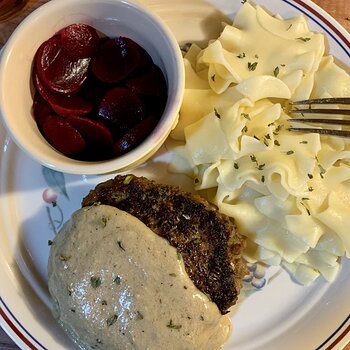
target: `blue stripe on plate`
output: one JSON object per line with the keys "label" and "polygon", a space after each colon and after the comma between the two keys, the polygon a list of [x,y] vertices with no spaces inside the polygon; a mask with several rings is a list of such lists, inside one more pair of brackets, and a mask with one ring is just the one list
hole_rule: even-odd
{"label": "blue stripe on plate", "polygon": [[[342,48],[346,55],[350,58],[350,54],[349,50],[343,43],[343,42],[338,39],[333,32],[329,30],[329,28],[315,18],[313,17],[300,7],[293,3],[287,0],[281,0],[285,3],[296,9],[302,13],[317,24]],[[39,346],[40,346],[42,350],[49,350],[43,346],[38,340],[34,338],[18,320],[11,311],[4,301],[0,295],[0,302],[4,307],[21,330],[31,339]],[[339,332],[346,324],[346,323],[350,321],[350,314],[333,333],[319,346],[314,350],[319,350],[334,338]]]}
{"label": "blue stripe on plate", "polygon": [[43,346],[38,340],[31,335],[29,331],[27,331],[25,327],[19,321],[11,311],[4,301],[2,297],[0,295],[0,303],[8,313],[19,328],[32,340],[43,350],[49,350]]}
{"label": "blue stripe on plate", "polygon": [[350,320],[350,315],[348,315],[348,316],[334,332],[318,347],[314,350],[319,350],[323,347],[329,342],[333,339],[332,338],[336,336],[339,332]]}
{"label": "blue stripe on plate", "polygon": [[323,24],[323,23],[318,21],[318,20],[301,8],[287,0],[281,0],[284,2],[288,4],[294,8],[301,12],[306,16],[317,24],[324,30],[326,31],[328,35],[334,39],[338,45],[342,48],[346,55],[350,58],[350,53],[349,49],[343,42],[338,39],[332,31],[330,31],[328,27]]}

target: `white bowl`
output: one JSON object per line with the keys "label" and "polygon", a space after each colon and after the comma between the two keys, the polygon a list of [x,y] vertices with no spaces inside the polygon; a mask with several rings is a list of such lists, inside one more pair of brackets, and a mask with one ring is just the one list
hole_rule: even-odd
{"label": "white bowl", "polygon": [[[46,166],[59,171],[75,174],[99,174],[129,169],[148,159],[160,147],[176,124],[184,90],[184,70],[181,52],[175,38],[170,31],[157,16],[135,2],[119,0],[52,0],[36,10],[25,19],[14,32],[4,47],[0,63],[0,112],[5,126],[15,143],[37,161]],[[138,43],[150,54],[154,61],[162,70],[165,75],[168,86],[168,98],[164,113],[158,124],[148,138],[137,147],[124,155],[111,160],[94,162],[80,161],[69,158],[56,150],[45,140],[38,129],[31,112],[32,102],[31,72],[34,55],[39,46],[62,28],[73,23],[85,23],[90,25],[110,37],[123,36],[129,37]]]}

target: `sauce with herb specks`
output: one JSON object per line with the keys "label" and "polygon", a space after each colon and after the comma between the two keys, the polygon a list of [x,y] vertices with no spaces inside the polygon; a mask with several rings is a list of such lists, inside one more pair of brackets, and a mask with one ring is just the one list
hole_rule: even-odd
{"label": "sauce with herb specks", "polygon": [[195,287],[185,271],[181,257],[167,241],[155,234],[140,221],[129,214],[110,206],[98,205],[77,210],[52,243],[49,261],[49,289],[54,301],[54,313],[61,325],[78,345],[83,349],[178,349],[195,349],[208,350],[219,349],[229,336],[231,324],[228,316],[222,316],[217,306]]}

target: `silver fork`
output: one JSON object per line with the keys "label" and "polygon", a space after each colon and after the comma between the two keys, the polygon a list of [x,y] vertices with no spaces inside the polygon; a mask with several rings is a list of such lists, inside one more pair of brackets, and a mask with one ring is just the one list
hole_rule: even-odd
{"label": "silver fork", "polygon": [[[350,97],[344,97],[342,98],[334,98],[312,99],[300,101],[292,102],[289,104],[292,106],[303,106],[307,105],[309,108],[295,109],[290,109],[289,112],[295,114],[301,114],[302,118],[295,118],[289,119],[290,122],[307,123],[313,123],[331,125],[350,126],[350,119],[317,118],[304,118],[304,115],[312,113],[314,114],[331,115],[350,115]],[[330,135],[343,137],[350,138],[350,130],[337,130],[333,129],[315,128],[291,127],[287,130],[292,131],[311,133],[316,133],[326,135]],[[323,105],[330,104],[335,104],[344,106],[348,106],[348,108],[334,109],[326,108],[324,109],[314,108],[311,107],[315,104],[319,104]]]}

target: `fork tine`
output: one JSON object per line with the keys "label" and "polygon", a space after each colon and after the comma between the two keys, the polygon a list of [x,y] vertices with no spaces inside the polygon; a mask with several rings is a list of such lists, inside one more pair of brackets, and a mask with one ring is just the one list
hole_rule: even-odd
{"label": "fork tine", "polygon": [[350,138],[350,131],[338,130],[325,129],[313,128],[295,128],[293,127],[288,129],[289,131],[296,132],[312,133],[316,133],[324,135],[329,135],[342,137],[346,138]]}
{"label": "fork tine", "polygon": [[314,109],[308,108],[310,109],[295,109],[289,110],[290,113],[309,114],[307,113],[322,114],[329,114],[346,115],[350,115],[350,109]]}
{"label": "fork tine", "polygon": [[319,104],[350,104],[350,98],[346,97],[341,97],[343,98],[327,98],[313,99],[305,100],[290,102],[290,105],[300,105]]}
{"label": "fork tine", "polygon": [[[288,112],[292,114],[316,114],[339,115],[350,115],[350,108],[344,107],[348,109],[334,109],[328,108],[324,109],[318,108],[313,109],[311,106],[313,104],[327,104],[350,105],[350,97],[343,97],[339,98],[329,98],[313,99],[298,101],[290,102],[290,105],[294,106],[301,105],[308,105],[308,108],[300,109],[290,109]],[[323,135],[328,135],[337,136],[345,138],[350,138],[350,130],[341,130],[318,128],[295,127],[291,126],[288,130],[293,132],[316,133]],[[346,126],[350,126],[350,120],[337,119],[313,118],[293,118],[289,119],[290,124],[294,122],[299,123],[313,123]]]}
{"label": "fork tine", "polygon": [[329,124],[334,125],[350,125],[350,120],[336,119],[326,119],[308,118],[295,118],[287,120],[291,122],[311,123]]}

